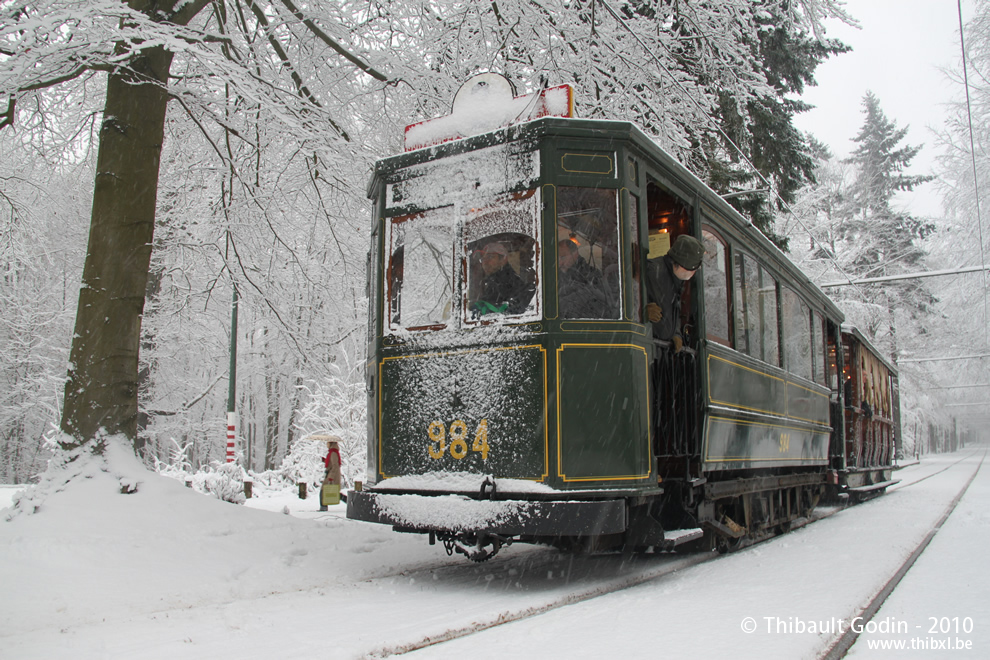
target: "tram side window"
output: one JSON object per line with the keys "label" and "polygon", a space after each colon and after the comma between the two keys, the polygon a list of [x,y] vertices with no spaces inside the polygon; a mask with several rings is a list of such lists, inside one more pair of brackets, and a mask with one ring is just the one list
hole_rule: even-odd
{"label": "tram side window", "polygon": [[391,218],[389,224],[389,260],[387,268],[386,312],[390,329],[400,327],[411,328],[443,325],[450,321],[454,286],[453,253],[453,225],[450,207],[421,213]]}
{"label": "tram side window", "polygon": [[858,372],[854,356],[854,352],[850,336],[843,335],[842,343],[843,365],[843,376],[842,374],[844,402],[847,409],[858,405],[856,395],[857,390],[853,382],[854,375],[858,379]]}
{"label": "tram side window", "polygon": [[779,340],[777,310],[777,282],[754,258],[747,255],[737,254],[735,273],[735,299],[736,349],[753,357],[775,365],[779,365]]}
{"label": "tram side window", "polygon": [[517,317],[539,313],[540,297],[535,295],[538,287],[537,213],[537,194],[533,190],[506,196],[471,210],[464,225],[466,273],[463,297],[466,323],[490,322],[504,316]]}
{"label": "tram side window", "polygon": [[706,228],[702,230],[702,239],[706,250],[702,271],[704,279],[705,311],[705,325],[708,339],[726,345],[731,345],[729,317],[728,284],[728,255],[725,243],[712,231]]}
{"label": "tram side window", "polygon": [[828,386],[828,382],[829,366],[827,356],[827,350],[825,342],[825,329],[823,316],[816,311],[813,315],[812,326],[812,350],[814,370],[814,380],[818,383],[824,386]]}
{"label": "tram side window", "polygon": [[757,289],[758,271],[756,262],[741,254],[736,254],[734,275],[735,309],[736,315],[735,329],[736,333],[735,342],[736,349],[743,353],[755,357],[759,357],[758,340],[760,331],[755,290]]}
{"label": "tram side window", "polygon": [[[840,339],[833,333],[826,332],[826,342],[827,342],[825,359],[827,360],[826,372],[828,380],[828,387],[834,391],[838,391],[839,385],[838,350],[836,342]],[[837,345],[841,348],[841,342]],[[848,368],[847,364],[844,368]]]}
{"label": "tram side window", "polygon": [[640,201],[636,195],[630,194],[630,215],[625,226],[631,241],[632,280],[629,295],[630,301],[626,303],[631,305],[633,312],[633,320],[641,323],[643,306],[641,299],[641,261],[639,234],[638,230]]}
{"label": "tram side window", "polygon": [[791,373],[809,380],[813,380],[813,367],[815,360],[812,349],[813,343],[811,321],[812,317],[810,309],[793,290],[784,287],[782,291],[783,307],[785,363],[787,368]]}
{"label": "tram side window", "polygon": [[619,317],[621,271],[619,253],[619,236],[617,190],[575,187],[558,187],[556,195],[557,232],[557,285],[558,317],[564,319],[614,319]]}
{"label": "tram side window", "polygon": [[778,298],[778,288],[776,279],[761,266],[760,271],[760,285],[759,294],[762,319],[762,359],[766,362],[778,366],[780,365]]}

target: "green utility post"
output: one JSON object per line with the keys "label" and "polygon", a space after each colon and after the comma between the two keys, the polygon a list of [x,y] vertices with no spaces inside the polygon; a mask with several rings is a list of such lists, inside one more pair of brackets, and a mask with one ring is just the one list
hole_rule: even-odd
{"label": "green utility post", "polygon": [[236,410],[236,356],[237,334],[238,300],[238,292],[235,284],[233,290],[231,318],[230,345],[229,378],[227,414],[227,442],[226,461],[230,463],[235,461],[235,450],[238,422]]}

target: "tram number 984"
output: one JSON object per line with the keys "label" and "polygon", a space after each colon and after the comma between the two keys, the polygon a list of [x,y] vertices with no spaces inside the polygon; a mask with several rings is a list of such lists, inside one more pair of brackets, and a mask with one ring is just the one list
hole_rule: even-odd
{"label": "tram number 984", "polygon": [[[448,450],[453,459],[461,460],[467,457],[469,449],[468,442],[468,426],[463,420],[456,420],[451,423],[448,431],[444,422],[436,420],[430,423],[427,431],[429,438],[428,453],[431,458],[437,460],[441,459]],[[470,451],[480,452],[482,460],[487,460],[489,450],[488,439],[488,419],[482,419],[476,428],[470,447]]]}

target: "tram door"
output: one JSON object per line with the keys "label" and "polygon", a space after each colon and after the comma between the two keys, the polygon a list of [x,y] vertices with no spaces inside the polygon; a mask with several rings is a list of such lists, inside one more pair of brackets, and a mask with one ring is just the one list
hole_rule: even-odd
{"label": "tram door", "polygon": [[[680,300],[679,317],[673,325],[665,323],[660,335],[669,334],[677,327],[685,350],[677,351],[669,337],[654,337],[656,357],[652,372],[654,448],[656,454],[661,477],[681,476],[688,462],[683,459],[698,453],[695,444],[698,403],[695,351],[698,347],[693,296],[693,281],[684,282]],[[659,182],[651,181],[647,187],[647,218],[649,238],[648,260],[662,259],[678,236],[685,234],[692,235],[692,210],[687,201]]]}

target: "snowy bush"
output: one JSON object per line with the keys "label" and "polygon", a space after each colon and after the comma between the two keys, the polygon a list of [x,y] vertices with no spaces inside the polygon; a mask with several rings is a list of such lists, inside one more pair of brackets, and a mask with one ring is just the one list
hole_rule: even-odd
{"label": "snowy bush", "polygon": [[169,461],[164,461],[154,458],[154,469],[159,474],[188,484],[195,490],[202,493],[211,494],[221,500],[242,505],[245,501],[244,490],[245,473],[239,464],[215,461],[193,473],[187,457],[191,442],[181,446],[172,438],[172,446],[169,450]]}
{"label": "snowy bush", "polygon": [[242,505],[245,501],[244,490],[244,472],[239,464],[214,461],[210,466],[193,475],[193,487],[204,492],[212,494],[221,500]]}
{"label": "snowy bush", "polygon": [[173,438],[168,453],[169,461],[161,461],[157,456],[153,456],[154,466],[154,470],[159,474],[185,482],[191,471],[191,465],[187,457],[189,450],[193,443],[191,442],[181,445]]}

